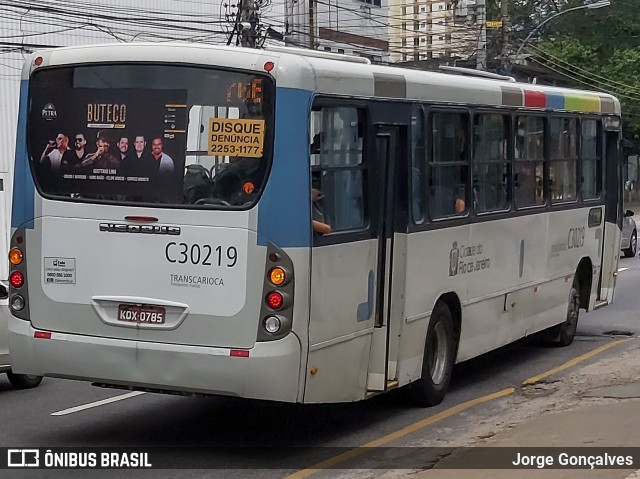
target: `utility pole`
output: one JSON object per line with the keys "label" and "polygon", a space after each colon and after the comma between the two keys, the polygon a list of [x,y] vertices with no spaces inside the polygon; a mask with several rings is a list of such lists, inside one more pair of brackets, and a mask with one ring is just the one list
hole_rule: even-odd
{"label": "utility pole", "polygon": [[233,22],[233,27],[226,44],[230,45],[235,35],[236,38],[236,45],[240,45],[244,47],[253,48],[258,48],[259,29],[259,17],[258,8],[254,0],[238,0],[237,5],[228,5],[232,8],[237,8],[235,15],[235,19]]}
{"label": "utility pole", "polygon": [[486,7],[485,0],[477,0],[476,7],[476,21],[480,28],[480,33],[478,37],[476,56],[476,69],[481,70],[486,70]]}
{"label": "utility pole", "polygon": [[239,17],[240,19],[240,23],[237,28],[240,35],[240,42],[243,47],[256,48],[258,35],[257,29],[259,22],[259,17],[256,5],[253,0],[241,0],[240,13]]}
{"label": "utility pole", "polygon": [[508,71],[509,65],[509,59],[508,36],[509,23],[508,8],[508,4],[507,0],[501,0],[501,17],[502,23],[501,27],[502,39],[501,58],[501,62],[502,68],[504,72]]}
{"label": "utility pole", "polygon": [[316,40],[315,31],[316,25],[315,26],[316,4],[316,0],[309,0],[309,48],[314,49],[317,47],[315,46]]}

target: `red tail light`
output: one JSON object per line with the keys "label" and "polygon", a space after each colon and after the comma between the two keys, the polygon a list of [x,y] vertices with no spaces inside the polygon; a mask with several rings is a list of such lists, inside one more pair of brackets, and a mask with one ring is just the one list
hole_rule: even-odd
{"label": "red tail light", "polygon": [[10,276],[10,281],[11,285],[15,288],[20,288],[24,283],[24,279],[23,274],[17,271],[14,271]]}
{"label": "red tail light", "polygon": [[266,300],[267,304],[271,309],[275,310],[279,309],[283,306],[284,300],[283,295],[278,292],[272,292],[267,295],[267,296]]}

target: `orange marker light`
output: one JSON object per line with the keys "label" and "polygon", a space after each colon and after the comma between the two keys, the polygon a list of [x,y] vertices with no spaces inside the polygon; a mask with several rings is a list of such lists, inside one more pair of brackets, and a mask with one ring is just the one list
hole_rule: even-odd
{"label": "orange marker light", "polygon": [[243,189],[244,193],[248,195],[254,192],[255,188],[254,184],[251,182],[245,182],[243,186]]}
{"label": "orange marker light", "polygon": [[284,283],[286,279],[286,274],[283,268],[278,267],[274,267],[269,273],[269,278],[272,283],[277,286],[278,286]]}
{"label": "orange marker light", "polygon": [[24,257],[22,252],[17,248],[12,248],[9,253],[9,259],[11,264],[14,265],[18,265],[22,263]]}

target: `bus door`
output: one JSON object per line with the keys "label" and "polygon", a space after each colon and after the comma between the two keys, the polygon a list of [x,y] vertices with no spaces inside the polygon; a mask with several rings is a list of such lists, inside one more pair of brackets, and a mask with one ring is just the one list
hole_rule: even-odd
{"label": "bus door", "polygon": [[392,386],[397,378],[397,363],[402,321],[404,281],[405,281],[404,269],[406,254],[406,235],[396,234],[398,221],[398,212],[402,211],[399,201],[403,175],[400,159],[402,158],[403,132],[402,126],[379,126],[376,136],[376,159],[379,173],[378,190],[378,258],[375,319],[367,380],[367,389],[371,391],[382,391]]}
{"label": "bus door", "polygon": [[[615,274],[618,266],[620,237],[622,224],[622,177],[619,124],[619,118],[605,118],[604,127],[605,131],[604,136],[605,140],[604,145],[605,184],[606,200],[601,242],[601,267],[597,297],[599,303],[610,303],[613,298],[613,289],[615,285]],[[611,121],[617,119],[618,123]]]}
{"label": "bus door", "polygon": [[366,111],[355,107],[330,103],[317,105],[312,108],[310,136],[312,220],[325,224],[331,231],[323,233],[318,224],[314,227],[311,259],[309,349],[304,402],[351,401],[362,399],[371,391],[380,391],[386,388],[388,349],[398,350],[388,343],[388,321],[389,289],[393,257],[393,179],[399,128],[385,128],[368,136]]}

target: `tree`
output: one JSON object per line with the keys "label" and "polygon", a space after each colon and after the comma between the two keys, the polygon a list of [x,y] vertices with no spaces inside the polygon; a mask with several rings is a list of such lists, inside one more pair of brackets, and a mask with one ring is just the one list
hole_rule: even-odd
{"label": "tree", "polygon": [[[640,11],[633,0],[612,0],[611,6],[600,9],[583,9],[563,15],[545,25],[529,42],[523,50],[530,55],[529,60],[540,64],[565,77],[570,84],[578,88],[603,91],[617,96],[621,102],[625,137],[634,140],[640,147],[640,49]],[[555,6],[560,11],[585,4],[582,0],[547,0],[511,0],[514,10],[520,7],[523,17],[518,17],[515,13],[512,31],[512,48],[517,48],[524,37],[549,16],[555,13]]]}

